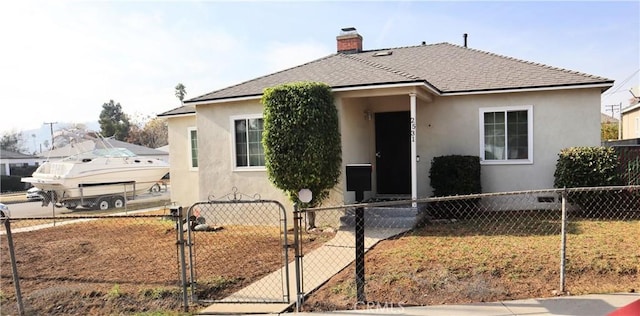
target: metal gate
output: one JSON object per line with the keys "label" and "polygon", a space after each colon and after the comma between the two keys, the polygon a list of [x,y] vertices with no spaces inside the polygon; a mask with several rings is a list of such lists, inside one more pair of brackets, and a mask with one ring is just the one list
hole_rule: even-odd
{"label": "metal gate", "polygon": [[287,233],[286,211],[282,204],[276,201],[256,199],[243,200],[244,195],[235,192],[220,200],[194,203],[188,210],[183,223],[187,236],[188,254],[188,267],[192,301],[202,303],[224,302],[229,303],[290,303],[289,268],[289,243]]}

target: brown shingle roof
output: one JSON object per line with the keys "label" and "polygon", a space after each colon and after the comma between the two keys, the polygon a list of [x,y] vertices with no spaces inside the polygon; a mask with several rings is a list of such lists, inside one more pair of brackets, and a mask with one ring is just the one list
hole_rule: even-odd
{"label": "brown shingle roof", "polygon": [[613,82],[605,78],[517,59],[446,43],[409,47],[387,50],[393,53],[387,56],[375,57],[373,53],[362,53],[352,57],[376,63],[404,72],[409,73],[430,83],[441,92],[446,93],[547,87]]}
{"label": "brown shingle roof", "polygon": [[326,57],[289,69],[264,76],[216,91],[185,101],[190,102],[261,95],[266,88],[289,82],[306,81],[312,81],[323,82],[333,87],[339,87],[360,86],[376,84],[419,81],[420,78],[406,76],[372,66],[343,54],[333,54]]}
{"label": "brown shingle roof", "polygon": [[157,115],[159,117],[168,116],[187,115],[191,114],[195,114],[195,106],[193,105],[184,105],[165,112]]}
{"label": "brown shingle roof", "polygon": [[[551,87],[558,87],[574,85],[599,84],[613,85],[613,81],[606,78],[530,62],[447,43],[367,51],[354,54],[333,54],[305,64],[261,77],[190,99],[185,103],[262,95],[265,88],[285,83],[300,81],[316,81],[323,82],[335,88],[416,82],[422,82],[431,86],[440,94]],[[380,56],[374,56],[387,51],[391,53]]]}

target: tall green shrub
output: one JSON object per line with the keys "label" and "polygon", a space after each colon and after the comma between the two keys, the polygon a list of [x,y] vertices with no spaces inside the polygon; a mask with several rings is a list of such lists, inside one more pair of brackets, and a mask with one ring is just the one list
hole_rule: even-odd
{"label": "tall green shrub", "polygon": [[554,175],[554,186],[558,188],[563,188],[607,186],[622,185],[621,180],[617,170],[619,162],[617,153],[612,147],[570,147],[562,150],[559,154]]}
{"label": "tall green shrub", "polygon": [[324,83],[300,82],[281,85],[265,89],[262,100],[264,107],[264,121],[263,142],[265,154],[265,163],[269,179],[278,188],[284,191],[292,202],[300,202],[297,195],[298,191],[305,188],[312,191],[314,197],[307,207],[318,206],[329,194],[329,190],[337,184],[341,171],[341,136],[339,130],[338,114],[330,87]]}

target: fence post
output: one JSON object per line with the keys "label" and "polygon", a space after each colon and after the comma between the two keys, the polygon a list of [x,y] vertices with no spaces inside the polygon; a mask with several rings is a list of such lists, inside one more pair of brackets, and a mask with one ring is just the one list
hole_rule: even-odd
{"label": "fence post", "polygon": [[566,259],[566,237],[567,215],[566,205],[567,203],[567,191],[566,187],[562,193],[562,204],[561,211],[562,215],[561,224],[561,234],[560,265],[560,293],[565,293],[565,279],[566,265],[565,267]]}
{"label": "fence post", "polygon": [[[184,232],[182,217],[182,212],[183,208],[180,206],[178,207],[171,208],[171,214],[175,216],[176,224],[178,232],[178,238],[177,242],[179,250],[180,263],[183,297],[183,301],[184,311],[188,312],[189,307],[188,302],[186,273],[185,247]],[[187,223],[189,222],[187,219]]]}
{"label": "fence post", "polygon": [[302,255],[299,234],[300,236],[300,222],[302,217],[298,208],[298,204],[296,202],[294,205],[293,221],[294,227],[294,245],[295,255],[296,295],[296,312],[300,312],[303,301],[304,296],[302,292],[302,278],[303,278],[301,266]]}
{"label": "fence post", "polygon": [[364,210],[363,206],[355,209],[355,273],[357,304],[365,303],[366,301],[364,290],[365,284],[365,274],[364,245],[364,233],[365,229]]}
{"label": "fence post", "polygon": [[9,252],[12,270],[14,285],[16,294],[16,298],[18,310],[19,315],[24,315],[24,307],[22,299],[18,272],[17,269],[17,265],[15,255],[14,245],[11,231],[9,218],[4,218],[3,220],[5,225]]}

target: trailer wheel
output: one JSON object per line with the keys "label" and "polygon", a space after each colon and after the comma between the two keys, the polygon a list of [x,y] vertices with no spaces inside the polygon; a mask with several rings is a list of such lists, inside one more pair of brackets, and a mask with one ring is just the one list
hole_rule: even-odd
{"label": "trailer wheel", "polygon": [[110,205],[108,198],[103,198],[105,197],[97,199],[96,204],[95,204],[97,209],[100,210],[108,210]]}
{"label": "trailer wheel", "polygon": [[68,202],[64,204],[65,207],[70,210],[73,210],[77,208],[78,204],[74,202]]}
{"label": "trailer wheel", "polygon": [[125,202],[124,197],[120,196],[117,196],[113,198],[112,203],[112,207],[115,208],[123,208],[125,204]]}
{"label": "trailer wheel", "polygon": [[160,184],[156,183],[148,190],[152,193],[159,193],[161,190]]}

